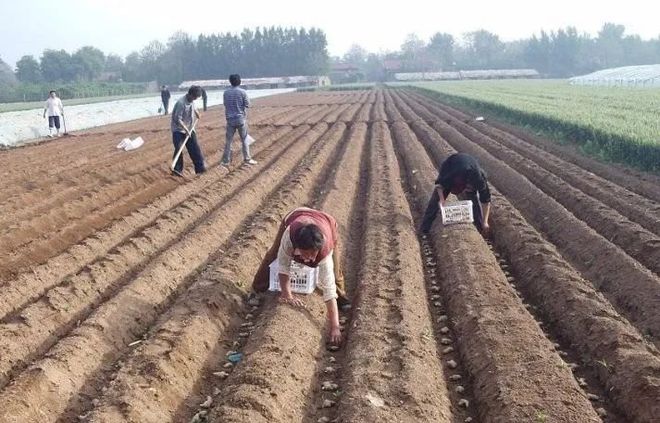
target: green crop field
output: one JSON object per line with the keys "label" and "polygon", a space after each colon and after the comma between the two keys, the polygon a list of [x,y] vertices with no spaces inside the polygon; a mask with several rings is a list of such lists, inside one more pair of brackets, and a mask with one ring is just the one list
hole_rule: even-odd
{"label": "green crop field", "polygon": [[467,108],[482,113],[504,118],[510,122],[531,127],[555,138],[575,142],[587,152],[608,160],[624,163],[650,171],[660,171],[660,88],[640,89],[576,86],[569,85],[567,81],[548,80],[421,82],[410,85],[422,89],[427,94],[442,101]]}

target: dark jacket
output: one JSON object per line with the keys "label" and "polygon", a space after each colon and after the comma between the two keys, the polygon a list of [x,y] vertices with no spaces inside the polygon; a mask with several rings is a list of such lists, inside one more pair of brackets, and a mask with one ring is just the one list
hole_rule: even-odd
{"label": "dark jacket", "polygon": [[482,203],[490,202],[491,197],[486,174],[479,165],[475,158],[467,154],[461,153],[457,153],[450,156],[442,163],[438,177],[436,180],[436,185],[441,185],[443,189],[443,193],[445,198],[456,188],[456,183],[457,179],[462,181],[466,185],[466,189],[479,192],[479,201]]}
{"label": "dark jacket", "polygon": [[207,110],[207,106],[208,98],[206,90],[203,88],[201,88],[202,97],[203,105],[203,110],[205,111]]}

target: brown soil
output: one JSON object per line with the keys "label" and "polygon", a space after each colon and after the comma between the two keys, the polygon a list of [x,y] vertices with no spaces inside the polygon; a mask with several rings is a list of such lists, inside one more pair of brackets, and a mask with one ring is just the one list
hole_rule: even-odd
{"label": "brown soil", "polygon": [[[573,378],[570,370],[561,359],[516,295],[486,244],[472,225],[456,225],[443,227],[438,223],[430,235],[441,269],[439,285],[447,302],[457,336],[456,344],[472,379],[473,392],[479,409],[479,420],[486,422],[514,422],[533,421],[539,412],[552,417],[551,421],[599,421],[595,412]],[[406,165],[406,170],[415,189],[411,195],[412,205],[419,213],[425,208],[435,177],[431,164],[404,124],[395,124],[395,135]]]}
{"label": "brown soil", "polygon": [[[497,159],[476,143],[465,137],[445,122],[432,119],[432,127],[457,150],[469,153],[477,158],[489,174],[493,185],[499,189],[516,208],[555,245],[566,259],[612,301],[618,311],[630,319],[641,330],[656,342],[660,333],[660,280],[657,275],[642,266],[609,240],[573,215],[539,188],[517,172],[507,164]],[[630,289],[634,282],[635,289]],[[423,112],[432,116],[427,110]]]}
{"label": "brown soil", "polygon": [[[208,174],[192,176],[188,158],[186,179],[171,178],[166,170],[172,153],[167,117],[151,118],[81,132],[73,137],[0,152],[4,165],[0,224],[0,422],[169,422],[211,421],[236,422],[398,421],[495,422],[651,422],[659,414],[660,356],[655,346],[660,328],[660,282],[658,278],[658,214],[653,177],[606,166],[550,146],[514,128],[472,121],[469,115],[408,91],[375,89],[367,91],[296,93],[257,100],[250,116],[257,167],[234,167],[226,174],[216,167],[225,134],[221,107],[211,109],[204,117],[199,136],[209,164]],[[256,309],[242,302],[253,275],[285,212],[303,203],[330,211],[340,223],[344,268],[355,307],[345,318],[343,349],[330,353],[325,347],[325,307],[317,294],[306,298],[307,310],[279,305],[272,294]],[[474,154],[486,168],[493,186],[493,249],[470,225],[436,226],[428,240],[414,235],[440,163],[454,148]],[[113,148],[123,137],[139,135],[148,140],[144,147],[128,154]],[[226,367],[226,352],[239,350],[244,356],[236,366]],[[336,384],[336,390],[321,390],[324,381]]]}

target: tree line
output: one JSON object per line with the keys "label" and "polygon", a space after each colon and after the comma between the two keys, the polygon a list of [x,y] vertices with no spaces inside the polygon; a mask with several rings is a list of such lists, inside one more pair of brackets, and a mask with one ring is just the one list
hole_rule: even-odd
{"label": "tree line", "polygon": [[[358,66],[358,80],[386,81],[393,72],[411,72],[519,68],[532,68],[549,77],[568,77],[611,67],[660,63],[660,38],[645,40],[636,35],[627,34],[623,25],[605,23],[596,36],[579,32],[574,26],[547,32],[543,31],[528,38],[509,42],[502,41],[498,35],[485,30],[469,32],[458,38],[440,31],[425,41],[414,34],[408,35],[397,52],[371,53],[355,44],[341,57],[328,58],[326,34],[320,29],[274,27],[246,29],[239,33],[200,34],[196,39],[184,32],[175,32],[165,43],[154,41],[124,58],[114,54],[107,54],[92,46],[84,46],[72,53],[62,50],[45,50],[39,58],[27,55],[18,60],[15,71],[0,60],[0,102],[26,100],[47,91],[50,87],[69,85],[74,92],[76,86],[93,83],[98,80],[135,83],[154,81],[167,84],[177,84],[184,80],[225,78],[229,73],[239,73],[245,77],[312,75],[327,74],[330,62],[345,62]],[[141,89],[139,85],[124,85],[121,92],[132,93]],[[92,86],[84,92],[107,92]],[[395,68],[386,64],[392,61],[399,63]]]}
{"label": "tree line", "polygon": [[91,46],[83,47],[71,54],[63,50],[45,50],[39,59],[29,55],[24,56],[16,63],[16,76],[19,81],[27,83],[83,82],[101,79],[134,82],[156,81],[168,84],[177,84],[185,80],[223,78],[231,73],[239,73],[245,77],[315,75],[327,73],[329,60],[325,33],[318,29],[269,27],[267,28],[245,29],[239,34],[226,33],[205,35],[201,34],[196,39],[184,32],[175,32],[165,44],[156,40],[123,58],[113,54],[106,55],[100,50]]}
{"label": "tree line", "polygon": [[596,70],[619,66],[653,64],[660,63],[660,37],[645,41],[637,35],[626,35],[624,26],[606,22],[595,37],[578,31],[574,26],[547,32],[543,31],[529,38],[508,42],[502,41],[498,35],[485,30],[468,32],[459,40],[449,33],[437,32],[426,41],[411,33],[402,44],[399,51],[379,54],[368,52],[358,45],[353,45],[343,57],[332,57],[333,62],[342,62],[354,64],[359,67],[364,79],[377,81],[387,79],[387,61],[398,61],[398,72],[448,71],[457,70],[531,68],[548,77],[566,77],[589,73]]}

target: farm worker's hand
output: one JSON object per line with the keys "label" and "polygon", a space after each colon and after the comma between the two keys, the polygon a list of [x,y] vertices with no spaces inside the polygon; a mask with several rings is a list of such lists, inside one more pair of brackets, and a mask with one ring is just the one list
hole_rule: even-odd
{"label": "farm worker's hand", "polygon": [[340,328],[339,326],[331,325],[329,329],[329,340],[331,344],[337,345],[341,343],[341,333]]}
{"label": "farm worker's hand", "polygon": [[445,201],[444,192],[443,193],[444,190],[442,186],[440,185],[436,185],[436,187],[435,187],[437,191],[439,199],[438,204],[440,208],[444,208]]}
{"label": "farm worker's hand", "polygon": [[304,307],[305,305],[303,301],[289,292],[288,293],[282,292],[279,297],[279,301],[283,303],[285,303],[298,307]]}
{"label": "farm worker's hand", "polygon": [[488,237],[490,234],[490,225],[486,222],[485,221],[482,225],[482,234],[484,237]]}

